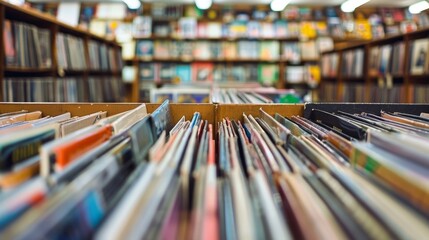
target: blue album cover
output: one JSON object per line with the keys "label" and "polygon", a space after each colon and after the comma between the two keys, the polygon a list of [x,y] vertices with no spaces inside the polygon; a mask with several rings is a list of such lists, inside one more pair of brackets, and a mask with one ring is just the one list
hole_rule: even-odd
{"label": "blue album cover", "polygon": [[176,75],[179,79],[181,83],[187,83],[191,82],[191,68],[189,64],[181,64],[176,66]]}
{"label": "blue album cover", "polygon": [[154,47],[153,46],[153,42],[149,40],[140,40],[142,41],[138,41],[136,47],[136,55],[139,57],[152,57],[153,55],[153,51]]}

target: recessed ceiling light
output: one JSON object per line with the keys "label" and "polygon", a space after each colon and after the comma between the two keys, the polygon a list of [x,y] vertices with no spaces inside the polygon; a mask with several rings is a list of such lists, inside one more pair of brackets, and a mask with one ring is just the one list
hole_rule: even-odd
{"label": "recessed ceiling light", "polygon": [[195,0],[195,3],[197,7],[198,8],[202,10],[205,10],[210,8],[212,4],[212,0]]}
{"label": "recessed ceiling light", "polygon": [[281,11],[289,4],[290,0],[272,0],[270,4],[270,7],[272,11]]}
{"label": "recessed ceiling light", "polygon": [[341,4],[341,10],[344,12],[352,12],[358,7],[370,1],[368,0],[349,0]]}
{"label": "recessed ceiling light", "polygon": [[409,6],[409,9],[410,13],[414,14],[418,14],[423,11],[429,8],[429,3],[426,1],[421,1],[419,2],[418,2]]}

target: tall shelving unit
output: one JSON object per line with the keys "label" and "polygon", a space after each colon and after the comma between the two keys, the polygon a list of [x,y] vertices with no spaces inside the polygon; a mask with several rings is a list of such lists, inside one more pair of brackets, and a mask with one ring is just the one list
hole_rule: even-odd
{"label": "tall shelving unit", "polygon": [[[319,57],[313,58],[301,58],[299,62],[294,63],[284,58],[283,43],[298,43],[311,41],[315,41],[320,37],[326,37],[331,38],[334,44],[346,42],[362,42],[362,39],[351,37],[337,38],[339,37],[330,37],[327,35],[317,35],[314,37],[302,37],[299,32],[296,36],[276,37],[205,37],[197,36],[194,38],[190,38],[167,35],[168,36],[156,36],[153,32],[153,28],[158,22],[162,22],[178,26],[179,18],[184,16],[181,15],[175,18],[165,17],[167,18],[152,17],[152,35],[144,37],[134,37],[132,41],[171,41],[178,41],[196,43],[203,41],[220,44],[224,42],[228,42],[237,44],[241,41],[255,41],[259,43],[266,41],[274,41],[278,43],[278,49],[277,53],[279,57],[274,59],[252,58],[250,59],[237,57],[235,58],[211,58],[199,59],[195,57],[191,58],[182,58],[172,57],[162,58],[155,56],[147,58],[141,58],[137,56],[131,59],[124,59],[127,64],[133,66],[137,71],[131,88],[132,101],[136,102],[141,101],[140,88],[142,83],[139,78],[140,64],[145,63],[185,64],[191,64],[196,62],[221,64],[229,68],[235,65],[246,64],[272,64],[276,66],[277,70],[278,80],[271,86],[281,89],[286,88],[305,89],[307,90],[311,88],[304,82],[296,83],[288,82],[287,75],[287,69],[291,66],[298,66],[319,65]],[[298,25],[298,31],[300,31],[299,24],[302,22],[323,22],[326,24],[327,18],[312,18],[301,20],[302,19],[286,20],[289,23],[293,23]],[[254,6],[243,4],[238,6],[234,6],[235,13],[245,12],[250,16]],[[226,24],[219,15],[216,19],[205,19],[207,17],[197,18],[197,23],[204,22],[217,22],[221,24]],[[145,4],[143,16],[151,16],[151,4]],[[215,5],[210,8],[219,12],[222,8],[218,5]],[[268,20],[255,20],[251,16],[248,21],[258,21],[261,23]],[[281,15],[278,20],[285,20]],[[224,79],[228,82],[232,79]],[[250,79],[256,82],[257,79]]]}
{"label": "tall shelving unit", "polygon": [[[339,102],[346,101],[373,102],[423,103],[429,100],[425,97],[427,90],[427,81],[429,74],[427,67],[423,74],[412,74],[411,70],[412,59],[413,41],[428,38],[429,32],[429,28],[424,28],[413,32],[395,35],[335,49],[335,50],[323,53],[321,57],[321,64],[323,70],[323,58],[331,58],[335,55],[339,58],[336,66],[328,66],[325,68],[335,68],[335,74],[322,74],[321,91],[322,101],[335,101]],[[389,45],[393,46],[399,43],[403,43],[404,49],[399,58],[393,58],[393,49],[387,64],[390,70],[376,73],[372,72],[369,65],[374,60],[371,52],[373,48],[378,48]],[[344,59],[344,52],[362,49],[364,54],[362,63],[363,72],[362,76],[358,78],[345,76],[343,71],[347,63]],[[392,65],[394,61],[401,61],[398,68],[399,72],[391,72]],[[360,86],[350,91],[345,90],[345,85],[355,83]],[[346,94],[353,96],[360,95],[354,99],[350,99]],[[427,56],[424,62],[428,62]]]}
{"label": "tall shelving unit", "polygon": [[[48,46],[50,47],[49,51],[50,63],[48,67],[32,67],[14,66],[6,63],[6,51],[5,35],[0,40],[0,63],[3,67],[0,73],[0,98],[3,101],[9,101],[15,97],[20,101],[26,101],[22,97],[22,93],[41,94],[36,93],[37,89],[32,86],[37,84],[31,81],[37,78],[48,78],[52,80],[52,89],[56,92],[51,100],[56,101],[62,101],[63,96],[58,92],[60,81],[66,78],[75,79],[76,85],[79,89],[68,89],[65,83],[64,94],[79,94],[77,101],[85,102],[94,100],[88,80],[93,78],[101,81],[92,84],[103,90],[108,83],[113,85],[113,93],[104,92],[103,98],[97,99],[100,101],[123,101],[121,73],[122,67],[121,46],[114,41],[108,40],[83,30],[58,21],[54,17],[29,8],[22,8],[3,1],[0,4],[0,23],[3,27],[6,21],[13,23],[22,23],[35,28],[48,30],[50,37]],[[57,40],[59,34],[70,36],[81,42],[83,46],[84,59],[75,57],[74,61],[86,63],[81,69],[65,68],[60,65],[58,57]],[[107,68],[97,68],[91,67],[90,53],[88,45],[89,41],[94,41],[100,46],[104,46],[109,56]],[[16,82],[28,82],[29,87],[24,90],[19,87],[11,88]],[[71,54],[80,49],[73,48],[71,45],[69,51],[65,57],[70,59]],[[3,34],[12,34],[14,41],[16,36],[15,32],[7,32],[4,27]],[[94,56],[101,61],[103,56]],[[29,41],[25,37],[20,41]],[[25,53],[21,53],[21,56],[26,57]],[[15,52],[19,46],[14,46]],[[105,97],[110,94],[115,97]],[[34,47],[32,50],[36,51]]]}

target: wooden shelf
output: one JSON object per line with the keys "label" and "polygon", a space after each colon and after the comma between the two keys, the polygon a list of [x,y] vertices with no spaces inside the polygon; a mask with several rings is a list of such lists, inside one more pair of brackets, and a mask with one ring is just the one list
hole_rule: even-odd
{"label": "wooden shelf", "polygon": [[110,71],[112,70],[105,71],[95,70],[91,70],[87,73],[90,75],[116,75],[121,74],[121,71]]}
{"label": "wooden shelf", "polygon": [[244,41],[242,40],[251,41],[300,41],[300,39],[297,35],[297,37],[199,37],[197,36],[194,38],[178,37],[172,36],[151,36],[147,37],[135,37],[132,39],[137,40],[147,40],[160,41],[164,40],[181,41]]}
{"label": "wooden shelf", "polygon": [[411,39],[414,39],[422,37],[427,37],[427,36],[429,32],[429,27],[425,27],[427,28],[416,29],[418,30],[411,32],[403,34],[408,38]]}
{"label": "wooden shelf", "polygon": [[52,26],[58,23],[59,23],[56,19],[56,18],[50,15],[42,13],[36,10],[29,8],[23,8],[9,3],[5,1],[0,1],[0,5],[4,6],[5,12],[4,11],[6,20],[7,19],[19,21],[30,22],[35,25],[43,27]]}
{"label": "wooden shelf", "polygon": [[367,41],[369,40],[360,38],[352,37],[333,37],[333,41],[336,42],[357,42],[359,43],[363,41]]}
{"label": "wooden shelf", "polygon": [[397,34],[393,35],[378,39],[375,39],[370,42],[369,41],[369,46],[383,45],[384,44],[390,43],[394,41],[400,41],[404,39],[404,34]]}
{"label": "wooden shelf", "polygon": [[[402,74],[395,74],[390,76],[395,79],[403,78],[406,77]],[[386,78],[386,75],[381,75],[383,76],[368,76],[369,79],[377,79],[381,77],[382,78]]]}
{"label": "wooden shelf", "polygon": [[306,60],[302,60],[298,62],[294,62],[283,60],[280,61],[280,63],[284,63],[287,66],[302,66],[310,64],[311,65],[319,64],[320,59],[304,59]]}
{"label": "wooden shelf", "polygon": [[409,78],[414,79],[424,79],[428,80],[429,78],[429,73],[425,73],[427,74],[415,75],[411,75],[410,73]]}
{"label": "wooden shelf", "polygon": [[94,34],[90,34],[89,37],[90,39],[100,41],[112,46],[118,47],[121,45],[118,43],[113,39],[107,39],[101,36],[96,35]]}
{"label": "wooden shelf", "polygon": [[343,51],[351,50],[359,48],[364,48],[367,43],[369,43],[369,41],[364,41],[366,42],[361,42],[357,43],[349,44],[345,46],[338,48],[336,49]]}
{"label": "wooden shelf", "polygon": [[344,77],[342,78],[344,82],[355,82],[364,81],[365,79],[365,77],[363,76],[361,77]]}
{"label": "wooden shelf", "polygon": [[65,76],[70,75],[82,75],[88,72],[86,71],[88,70],[79,70],[63,69],[65,70],[61,70],[64,72]]}
{"label": "wooden shelf", "polygon": [[324,81],[332,82],[337,80],[338,78],[339,77],[334,77],[322,76],[321,79],[322,83]]}
{"label": "wooden shelf", "polygon": [[46,14],[34,9],[29,8],[25,8],[19,7],[4,1],[1,1],[0,4],[5,7],[5,18],[15,21],[26,22],[33,24],[37,26],[46,28],[53,27],[58,27],[59,32],[64,32],[70,34],[82,37],[87,37],[102,41],[112,45],[119,46],[120,45],[113,40],[108,40],[103,37],[93,34],[86,30],[66,24],[66,23],[59,21],[54,17],[50,15]]}
{"label": "wooden shelf", "polygon": [[155,58],[138,58],[136,59],[140,62],[181,62],[185,63],[200,62],[204,62],[225,63],[235,63],[233,62],[242,63],[256,63],[260,62],[265,63],[278,63],[281,61],[279,60],[274,60],[254,59],[200,59],[190,58],[192,59],[184,58],[157,58],[153,57]]}
{"label": "wooden shelf", "polygon": [[36,74],[41,73],[50,73],[54,71],[54,69],[52,68],[39,68],[21,67],[13,67],[7,66],[9,67],[5,67],[5,72],[8,73],[27,73],[32,74],[32,73]]}
{"label": "wooden shelf", "polygon": [[291,65],[302,65],[306,63],[312,63],[319,62],[320,60],[320,58],[316,58],[314,59],[300,59],[300,61],[298,62],[293,62],[289,60],[284,60],[284,59],[280,61]]}

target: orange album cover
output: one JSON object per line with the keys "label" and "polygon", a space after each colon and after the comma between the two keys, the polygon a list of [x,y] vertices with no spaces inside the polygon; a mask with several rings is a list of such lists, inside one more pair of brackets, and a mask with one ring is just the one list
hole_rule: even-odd
{"label": "orange album cover", "polygon": [[54,151],[56,155],[56,166],[58,169],[62,169],[75,159],[79,157],[95,147],[101,144],[109,139],[112,135],[112,125],[106,125],[88,134],[69,142],[69,143],[57,147]]}
{"label": "orange album cover", "polygon": [[26,181],[35,176],[39,173],[39,163],[38,161],[17,171],[12,172],[0,175],[0,187],[4,189],[12,188]]}

